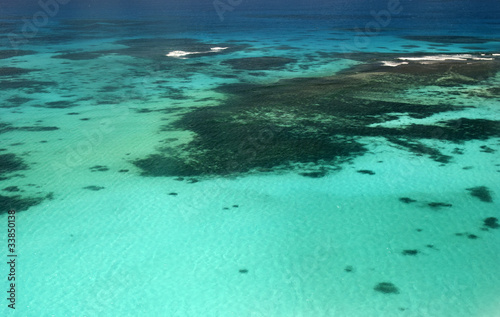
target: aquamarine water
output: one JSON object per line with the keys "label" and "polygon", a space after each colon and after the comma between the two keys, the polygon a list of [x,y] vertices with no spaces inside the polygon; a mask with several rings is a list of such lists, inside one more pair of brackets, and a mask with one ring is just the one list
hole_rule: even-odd
{"label": "aquamarine water", "polygon": [[[229,1],[172,3],[111,1],[104,4],[75,0],[45,9],[35,2],[0,3],[0,214],[2,262],[0,266],[1,316],[137,316],[388,317],[393,316],[500,317],[500,160],[498,155],[500,147],[500,7],[496,1],[322,1],[304,2]],[[16,309],[9,308],[7,227],[9,209],[16,209]]]}

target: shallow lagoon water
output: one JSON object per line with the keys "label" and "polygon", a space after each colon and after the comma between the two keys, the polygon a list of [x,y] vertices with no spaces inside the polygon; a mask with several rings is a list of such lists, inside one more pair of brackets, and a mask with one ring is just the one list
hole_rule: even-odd
{"label": "shallow lagoon water", "polygon": [[[237,7],[221,21],[213,9],[146,14],[103,13],[86,16],[70,6],[13,55],[9,42],[2,42],[0,88],[0,172],[1,218],[6,227],[8,209],[17,209],[18,276],[16,310],[12,311],[4,300],[1,315],[32,316],[497,316],[500,309],[499,257],[500,231],[497,224],[500,189],[498,72],[498,23],[491,17],[496,5],[472,9],[468,21],[480,21],[471,29],[451,30],[452,14],[427,22],[444,27],[429,36],[423,20],[410,19],[425,10],[404,2],[405,12],[354,52],[346,52],[370,18],[370,10],[379,10],[387,4],[375,2],[368,6],[287,11]],[[397,61],[399,57],[439,55],[468,54],[493,61],[468,60],[463,63],[427,65],[415,62],[406,68],[381,67],[383,61]],[[6,34],[19,28],[10,7],[2,11]],[[172,51],[207,52],[174,58],[166,55]],[[7,275],[7,265],[2,265],[0,272]]]}

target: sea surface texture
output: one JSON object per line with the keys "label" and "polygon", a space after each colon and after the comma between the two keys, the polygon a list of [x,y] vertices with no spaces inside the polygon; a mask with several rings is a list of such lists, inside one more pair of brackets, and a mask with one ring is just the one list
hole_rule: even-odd
{"label": "sea surface texture", "polygon": [[[375,0],[287,1],[240,0],[188,1],[0,0],[0,316],[320,317],[499,317],[500,307],[500,1]],[[9,250],[8,243],[9,210],[15,210],[15,250]],[[7,263],[15,257],[15,281],[7,280],[13,266]]]}

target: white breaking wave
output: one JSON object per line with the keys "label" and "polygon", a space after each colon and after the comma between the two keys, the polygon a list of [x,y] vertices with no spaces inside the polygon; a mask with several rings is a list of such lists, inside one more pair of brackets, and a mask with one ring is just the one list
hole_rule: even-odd
{"label": "white breaking wave", "polygon": [[214,48],[210,48],[210,51],[196,52],[190,52],[178,50],[170,52],[167,54],[166,55],[167,57],[184,58],[189,55],[202,54],[206,53],[219,52],[228,48],[229,47],[212,47]]}
{"label": "white breaking wave", "polygon": [[168,57],[181,57],[192,54],[196,54],[199,52],[194,52],[178,51],[172,51],[165,55]]}
{"label": "white breaking wave", "polygon": [[475,60],[493,60],[493,58],[491,58],[477,57],[470,54],[457,54],[453,55],[440,55],[434,56],[412,57],[400,57],[398,58],[399,60],[416,61],[428,62],[433,61],[441,61],[450,60],[465,61],[470,59]]}
{"label": "white breaking wave", "polygon": [[210,49],[212,50],[210,51],[217,52],[227,49],[229,47],[214,47]]}
{"label": "white breaking wave", "polygon": [[[400,60],[403,62],[391,61],[382,61],[382,66],[392,67],[396,67],[402,65],[409,64],[409,62],[418,62],[421,64],[430,64],[437,61],[442,61],[453,60],[457,61],[478,60],[494,60],[494,57],[481,57],[475,56],[471,54],[461,54],[449,55],[444,54],[440,55],[431,56],[411,57],[399,57],[395,59]],[[491,54],[491,56],[500,56],[500,54]],[[488,56],[485,54],[481,54],[481,56]]]}
{"label": "white breaking wave", "polygon": [[392,67],[396,67],[400,65],[410,64],[407,62],[398,62],[386,61],[382,61],[382,65],[385,66]]}

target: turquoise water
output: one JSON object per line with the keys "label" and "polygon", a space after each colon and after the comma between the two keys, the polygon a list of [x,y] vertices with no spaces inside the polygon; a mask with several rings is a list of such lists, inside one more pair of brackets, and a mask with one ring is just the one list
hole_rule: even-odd
{"label": "turquoise water", "polygon": [[[235,5],[220,18],[212,4],[129,4],[89,7],[84,2],[64,4],[35,34],[14,45],[11,34],[22,35],[23,17],[33,17],[41,7],[6,4],[0,5],[0,221],[7,230],[7,210],[16,209],[16,309],[9,308],[7,299],[1,300],[1,316],[287,316],[299,317],[458,316],[500,317],[500,231],[498,222],[500,201],[500,99],[498,3],[444,3],[403,1],[384,26],[370,12],[388,9],[389,2],[291,3],[287,6],[261,3]],[[2,236],[1,291],[9,291],[7,233]],[[395,67],[383,66],[383,62],[406,63]],[[377,21],[379,29],[365,29]],[[408,62],[407,57],[425,60]]]}

